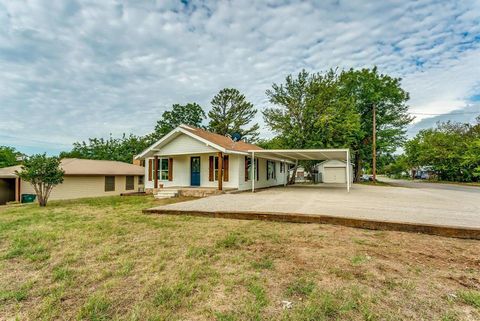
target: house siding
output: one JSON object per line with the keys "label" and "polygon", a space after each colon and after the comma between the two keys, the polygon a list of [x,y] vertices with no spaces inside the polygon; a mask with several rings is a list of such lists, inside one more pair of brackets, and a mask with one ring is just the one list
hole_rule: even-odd
{"label": "house siding", "polygon": [[215,152],[217,150],[189,136],[182,134],[171,141],[160,149],[157,154],[164,155],[177,155],[184,154],[189,153],[187,154],[204,153]]}
{"label": "house siding", "polygon": [[[70,199],[90,197],[107,196],[120,195],[121,193],[136,192],[145,186],[138,184],[138,176],[134,176],[134,190],[126,190],[126,176],[122,176],[115,176],[115,191],[105,192],[105,176],[64,176],[64,182],[54,187],[49,198],[51,200]],[[35,194],[35,191],[30,183],[23,181],[21,183],[21,194]]]}
{"label": "house siding", "polygon": [[[154,154],[161,158],[173,158],[172,181],[158,179],[158,188],[165,187],[186,187],[191,186],[191,172],[190,163],[191,157],[200,157],[200,186],[205,187],[218,188],[218,181],[209,181],[209,157],[219,155],[217,150],[185,134],[182,134],[169,142],[162,147]],[[221,185],[225,188],[232,188],[242,190],[247,190],[252,188],[252,181],[245,181],[245,175],[244,160],[247,155],[233,154],[226,153],[229,157],[229,170],[228,174],[229,180]],[[259,180],[255,182],[255,188],[260,188],[279,185],[283,185],[286,180],[284,172],[280,173],[280,161],[276,161],[276,179],[267,179],[266,158],[259,158]],[[152,180],[148,180],[149,162],[153,157],[144,159],[147,165],[145,168],[145,188],[152,191],[154,184],[153,175],[151,175]]]}

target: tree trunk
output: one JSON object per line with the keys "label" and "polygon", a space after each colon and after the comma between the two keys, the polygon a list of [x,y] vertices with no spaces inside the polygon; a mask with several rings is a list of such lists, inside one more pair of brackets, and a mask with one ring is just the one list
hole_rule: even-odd
{"label": "tree trunk", "polygon": [[292,185],[295,184],[296,174],[298,165],[297,167],[296,165],[293,169],[292,174],[293,175],[289,178],[288,185]]}
{"label": "tree trunk", "polygon": [[361,167],[362,163],[361,158],[358,151],[357,153],[356,151],[355,156],[354,173],[354,182],[359,182],[362,170],[361,172]]}

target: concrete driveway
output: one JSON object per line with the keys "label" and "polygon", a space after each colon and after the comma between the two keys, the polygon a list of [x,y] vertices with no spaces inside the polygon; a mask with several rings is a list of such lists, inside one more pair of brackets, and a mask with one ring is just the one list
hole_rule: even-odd
{"label": "concrete driveway", "polygon": [[437,183],[433,189],[420,183],[422,188],[373,186],[355,184],[348,194],[343,185],[335,186],[323,184],[302,186],[302,185],[266,189],[255,193],[246,192],[235,194],[224,194],[196,200],[163,206],[158,208],[165,209],[188,211],[212,211],[216,212],[229,211],[262,212],[271,212],[301,214],[313,214],[387,221],[460,227],[469,227],[480,228],[480,188],[472,187],[475,191],[454,190],[438,188]]}

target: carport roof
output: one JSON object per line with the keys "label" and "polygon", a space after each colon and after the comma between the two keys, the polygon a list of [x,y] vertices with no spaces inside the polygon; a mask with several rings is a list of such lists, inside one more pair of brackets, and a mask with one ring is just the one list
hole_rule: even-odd
{"label": "carport roof", "polygon": [[287,161],[306,160],[335,160],[348,161],[348,149],[272,149],[268,150],[249,150],[250,153],[254,153],[258,157],[265,157],[274,158]]}

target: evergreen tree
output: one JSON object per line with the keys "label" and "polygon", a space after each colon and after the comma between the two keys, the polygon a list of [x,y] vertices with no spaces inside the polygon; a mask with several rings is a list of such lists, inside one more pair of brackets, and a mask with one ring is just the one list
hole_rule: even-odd
{"label": "evergreen tree", "polygon": [[223,135],[238,133],[240,134],[249,141],[256,141],[258,137],[259,125],[256,123],[252,126],[248,128],[246,127],[254,118],[257,112],[253,104],[247,101],[244,95],[240,93],[237,89],[229,88],[224,88],[216,95],[215,95],[211,102],[212,108],[208,114],[210,121],[208,126],[209,130],[218,134]]}

